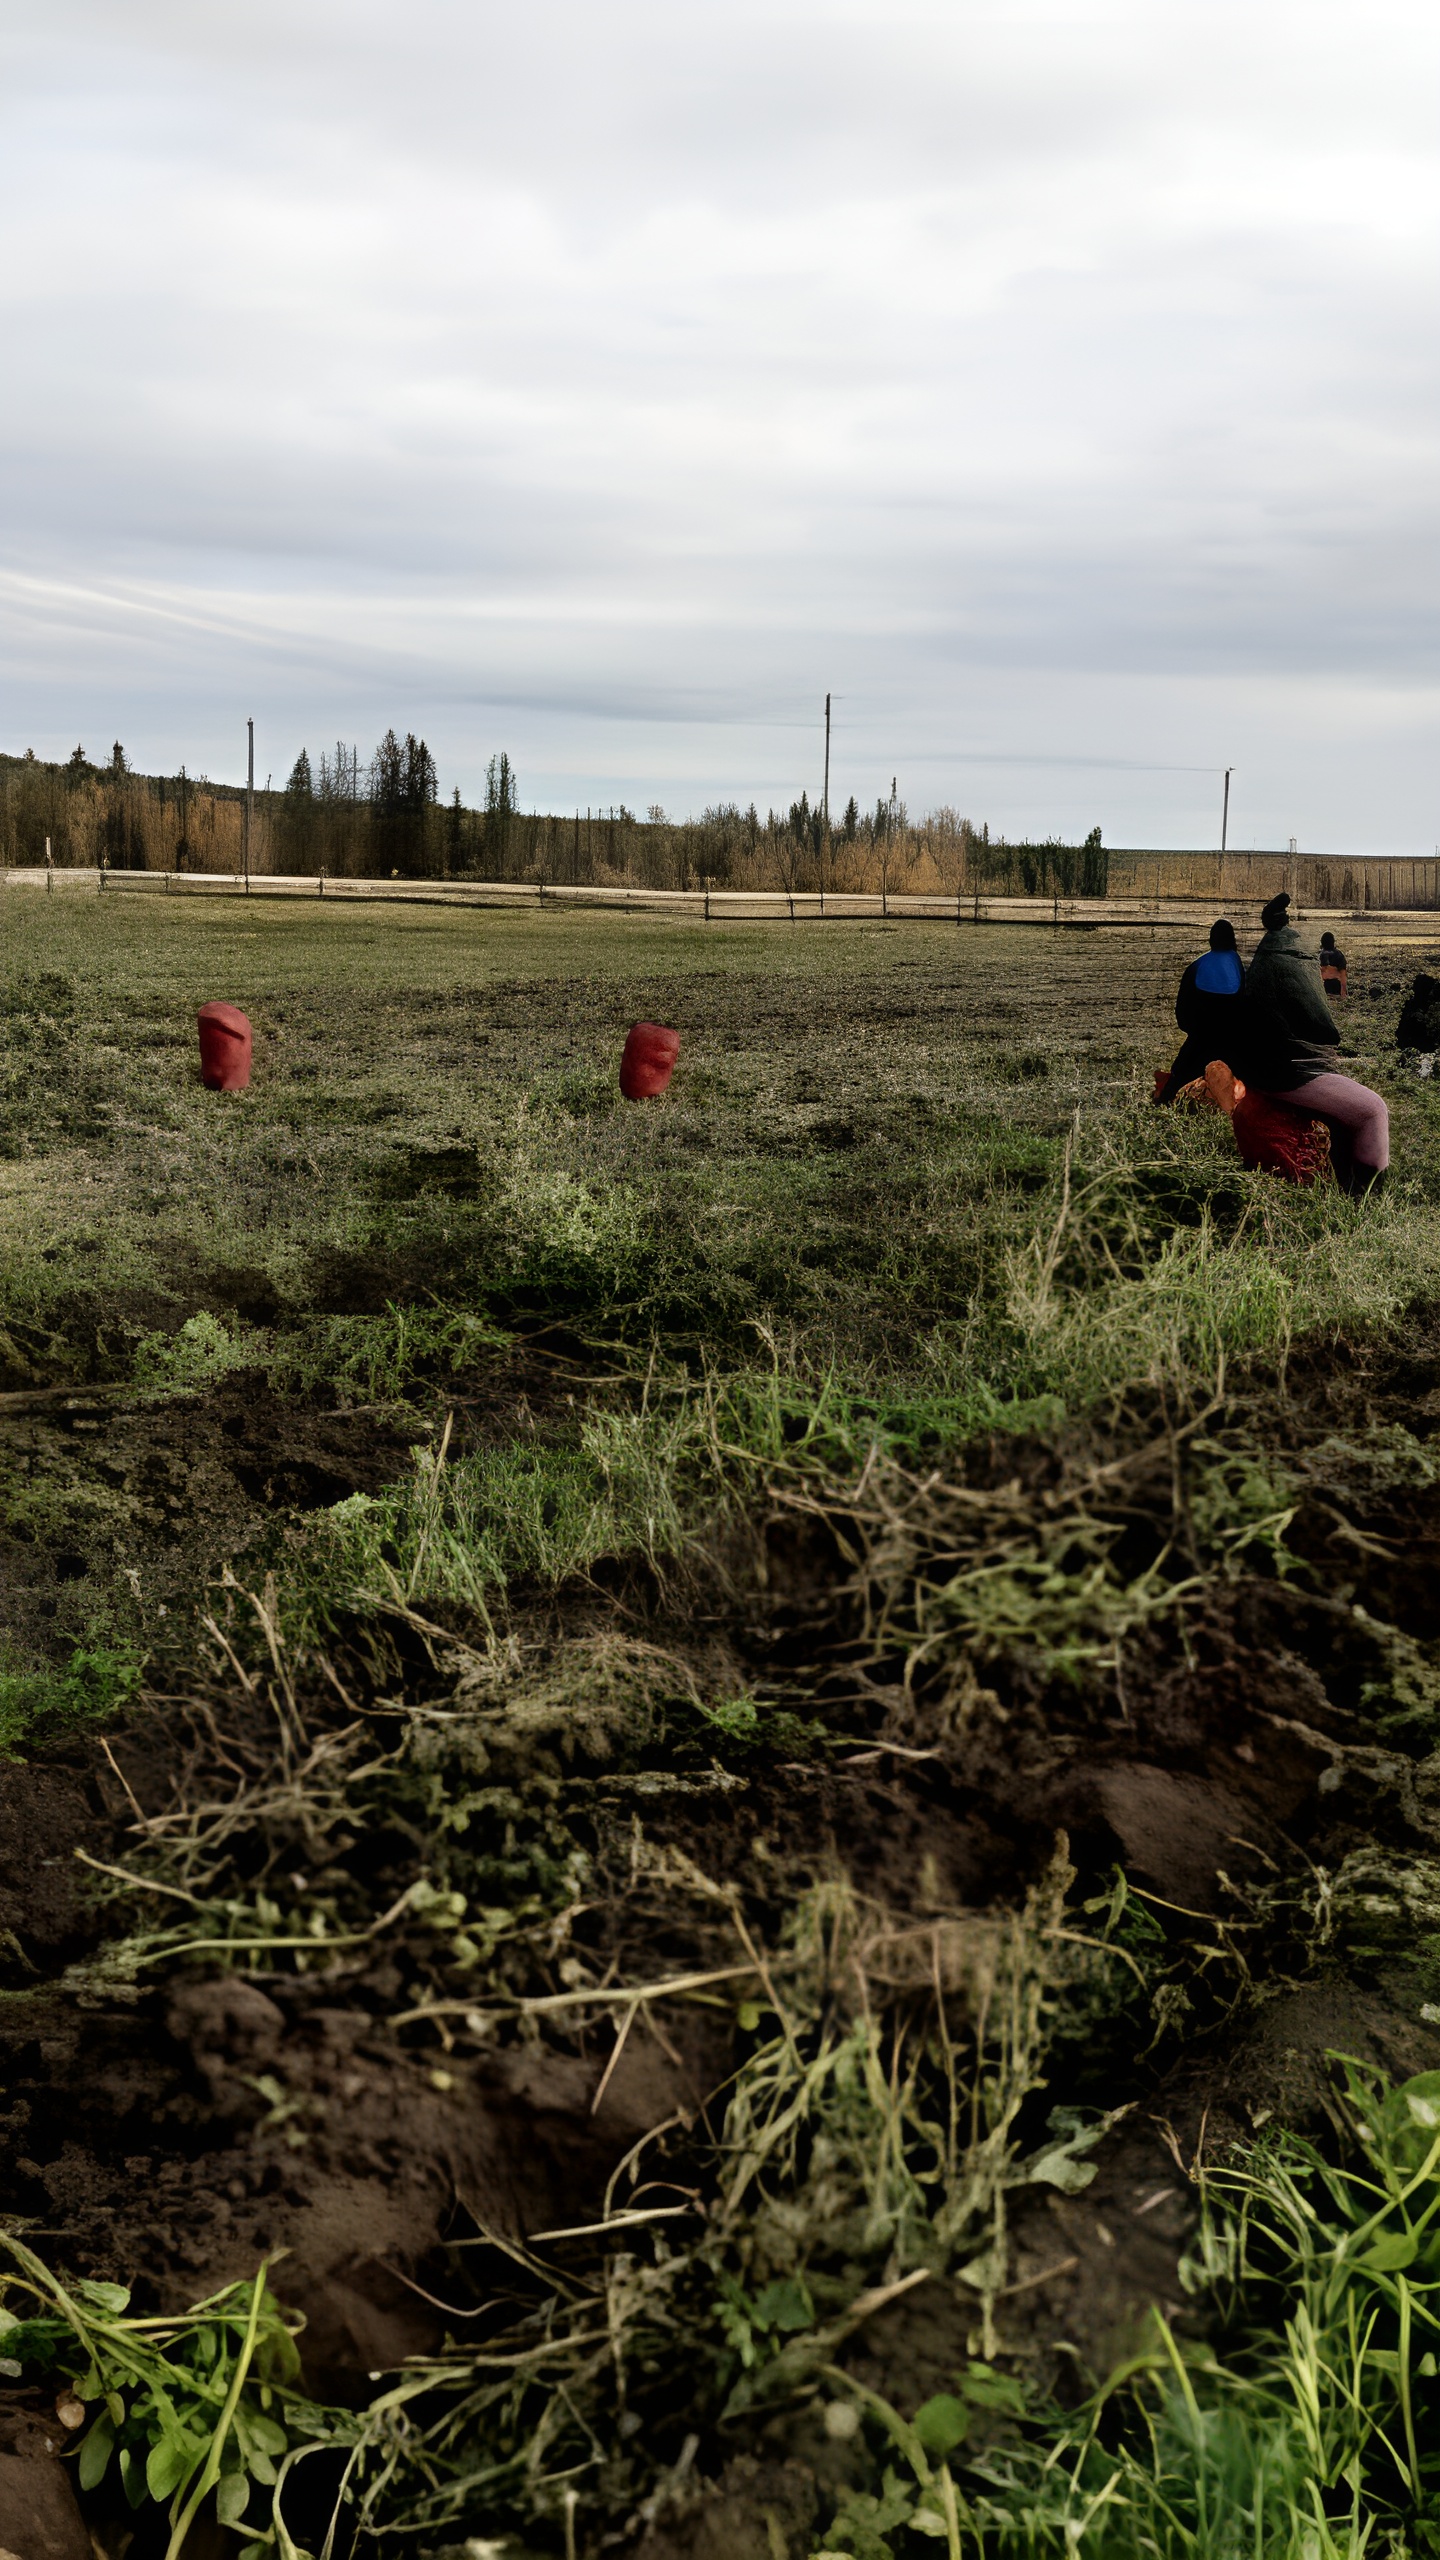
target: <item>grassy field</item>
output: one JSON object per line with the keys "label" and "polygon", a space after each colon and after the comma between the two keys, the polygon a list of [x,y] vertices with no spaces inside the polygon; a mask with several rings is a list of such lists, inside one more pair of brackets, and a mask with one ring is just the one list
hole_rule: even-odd
{"label": "grassy field", "polygon": [[[1149,1108],[1185,947],[1171,934],[886,924],[700,929],[635,919],[14,898],[0,994],[0,1485],[7,2185],[19,2393],[71,2377],[87,2525],[117,2560],[132,2509],[160,2552],[217,2509],[240,2550],[321,2550],[334,2502],[362,2550],[776,2554],[1421,2552],[1440,2546],[1433,2215],[1440,2205],[1440,1589],[1427,1565],[1440,1540],[1439,1103],[1393,1048],[1416,953],[1353,943],[1346,1051],[1392,1097],[1397,1171],[1369,1205],[1245,1175],[1224,1122]],[[198,1085],[195,1005],[239,1001],[256,1029],[255,1082],[237,1097]],[[628,1107],[614,1081],[626,1026],[644,1015],[683,1032],[671,1094]]]}

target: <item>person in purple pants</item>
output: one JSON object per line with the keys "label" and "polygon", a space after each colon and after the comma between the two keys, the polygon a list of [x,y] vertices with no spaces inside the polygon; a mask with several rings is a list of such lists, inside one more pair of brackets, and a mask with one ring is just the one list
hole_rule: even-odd
{"label": "person in purple pants", "polygon": [[1335,1070],[1334,1057],[1341,1036],[1322,994],[1317,961],[1303,950],[1297,930],[1288,922],[1289,894],[1281,892],[1262,909],[1263,937],[1249,965],[1240,1002],[1243,1012],[1240,1073],[1250,1087],[1323,1120],[1330,1129],[1332,1161],[1339,1187],[1356,1197],[1381,1187],[1389,1161],[1389,1116],[1383,1097]]}

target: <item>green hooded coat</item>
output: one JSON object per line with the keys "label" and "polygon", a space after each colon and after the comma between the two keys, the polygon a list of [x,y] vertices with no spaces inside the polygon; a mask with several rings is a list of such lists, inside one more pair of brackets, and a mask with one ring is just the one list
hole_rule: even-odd
{"label": "green hooded coat", "polygon": [[1241,997],[1244,1062],[1240,1070],[1245,1080],[1263,1091],[1289,1092],[1336,1068],[1335,1050],[1341,1036],[1323,996],[1317,959],[1304,950],[1295,927],[1283,924],[1265,933],[1248,968]]}

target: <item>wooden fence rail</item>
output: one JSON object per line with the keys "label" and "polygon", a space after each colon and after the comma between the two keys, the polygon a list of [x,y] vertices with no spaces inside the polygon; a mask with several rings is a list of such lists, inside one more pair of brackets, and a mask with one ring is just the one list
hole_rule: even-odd
{"label": "wooden fence rail", "polygon": [[[1132,883],[1114,880],[1106,896],[1018,895],[971,886],[952,892],[840,892],[705,888],[677,890],[544,882],[438,881],[265,874],[166,872],[26,866],[0,870],[0,889],[63,895],[229,897],[350,904],[374,902],[515,910],[600,910],[702,920],[710,923],[924,918],[959,925],[1010,922],[1076,927],[1207,924],[1220,904],[1217,893],[1189,879],[1137,876]],[[1440,907],[1440,863],[1383,866],[1401,873],[1381,900],[1353,866],[1313,866],[1320,877],[1291,887],[1296,921],[1353,923],[1367,917],[1424,918]],[[1276,888],[1273,867],[1269,877],[1228,885],[1224,905],[1236,923],[1257,931],[1259,908]],[[1334,894],[1341,889],[1359,890],[1358,898]]]}

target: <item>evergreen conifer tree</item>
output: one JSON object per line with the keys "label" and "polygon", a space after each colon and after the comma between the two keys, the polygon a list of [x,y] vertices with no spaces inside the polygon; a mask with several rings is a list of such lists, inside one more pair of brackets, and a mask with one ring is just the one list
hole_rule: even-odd
{"label": "evergreen conifer tree", "polygon": [[315,799],[313,776],[308,751],[302,748],[288,778],[277,815],[277,828],[283,867],[308,868],[314,829]]}
{"label": "evergreen conifer tree", "polygon": [[508,857],[511,820],[518,810],[518,798],[515,774],[507,752],[492,756],[487,767],[485,840],[488,869],[492,876],[504,876]]}
{"label": "evergreen conifer tree", "polygon": [[502,752],[490,758],[486,779],[486,815],[507,819],[518,812],[518,799],[515,773],[507,753]]}

